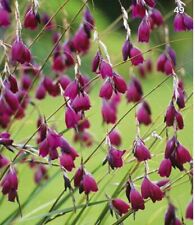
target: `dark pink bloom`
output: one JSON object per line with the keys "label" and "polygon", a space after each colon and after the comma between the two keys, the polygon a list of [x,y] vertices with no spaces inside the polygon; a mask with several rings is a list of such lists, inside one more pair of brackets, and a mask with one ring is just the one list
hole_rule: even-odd
{"label": "dark pink bloom", "polygon": [[167,51],[175,67],[176,63],[176,54],[174,50],[169,46],[168,48],[167,46]]}
{"label": "dark pink bloom", "polygon": [[71,105],[73,109],[77,112],[81,111],[85,111],[89,110],[91,106],[89,96],[87,94],[83,93],[84,94],[77,95],[75,99],[73,100],[72,105]]}
{"label": "dark pink bloom", "polygon": [[157,71],[165,72],[164,71],[164,66],[166,62],[167,58],[165,54],[164,53],[160,55],[157,61]]}
{"label": "dark pink bloom", "polygon": [[16,94],[12,93],[9,89],[5,88],[7,89],[4,89],[4,97],[6,102],[11,109],[12,110],[15,112],[19,107],[19,102]]}
{"label": "dark pink bloom", "polygon": [[156,4],[155,0],[145,0],[146,4],[151,7],[153,8]]}
{"label": "dark pink bloom", "polygon": [[71,99],[75,99],[78,94],[78,90],[79,90],[78,84],[76,80],[75,80],[71,82],[70,82],[66,88],[64,94],[64,96],[69,97]]}
{"label": "dark pink bloom", "polygon": [[65,91],[66,87],[68,86],[71,81],[71,79],[66,75],[62,75],[60,76],[58,82],[59,80],[59,83],[64,91]]}
{"label": "dark pink bloom", "polygon": [[184,90],[182,90],[179,86],[176,91],[177,92],[176,101],[179,108],[181,109],[185,107],[185,95]]}
{"label": "dark pink bloom", "polygon": [[54,131],[50,129],[48,129],[47,134],[47,138],[48,144],[50,148],[56,148],[61,146],[61,136],[57,133]]}
{"label": "dark pink bloom", "polygon": [[110,80],[106,80],[103,84],[100,90],[99,95],[101,97],[107,99],[107,100],[111,98],[113,91],[113,89],[112,84]]}
{"label": "dark pink bloom", "polygon": [[145,17],[140,24],[138,28],[138,41],[141,42],[147,42],[145,43],[149,42],[150,36],[150,31],[151,29],[149,19],[146,17]]}
{"label": "dark pink bloom", "polygon": [[101,109],[103,120],[103,121],[107,123],[107,124],[112,123],[113,125],[116,121],[117,119],[116,110],[108,103],[110,102],[103,101],[102,110]]}
{"label": "dark pink bloom", "polygon": [[118,131],[115,130],[113,131],[110,133],[109,133],[108,137],[109,135],[110,142],[112,145],[119,146],[121,145],[121,137]]}
{"label": "dark pink bloom", "polygon": [[76,33],[72,40],[73,44],[75,50],[82,53],[86,53],[88,50],[90,46],[90,43],[88,35],[85,30],[83,26],[81,26]]}
{"label": "dark pink bloom", "polygon": [[137,102],[141,100],[143,93],[141,85],[138,79],[134,77],[133,77],[127,89],[127,93],[126,95],[128,102]]}
{"label": "dark pink bloom", "polygon": [[176,216],[175,213],[175,209],[174,204],[173,206],[170,202],[167,210],[165,214],[165,225],[170,225],[171,224],[175,225]]}
{"label": "dark pink bloom", "polygon": [[24,90],[28,90],[30,87],[32,83],[32,81],[29,75],[25,74],[22,76],[21,84],[21,88]]}
{"label": "dark pink bloom", "polygon": [[125,202],[122,200],[118,198],[112,200],[112,205],[115,209],[119,215],[122,215],[127,213],[129,209],[129,205]]}
{"label": "dark pink bloom", "polygon": [[52,68],[55,72],[63,72],[66,66],[65,55],[61,54],[59,55],[55,57],[54,57],[53,61]]}
{"label": "dark pink bloom", "polygon": [[68,144],[68,142],[63,138],[61,138],[61,143],[60,145],[62,153],[64,153],[69,154],[72,158],[74,160],[79,156],[76,150]]}
{"label": "dark pink bloom", "polygon": [[10,17],[9,12],[2,8],[0,8],[0,27],[4,27],[5,28],[9,26],[10,24]]}
{"label": "dark pink bloom", "polygon": [[177,15],[176,13],[176,17],[175,15],[173,26],[174,24],[174,29],[176,32],[180,32],[188,30],[192,30],[193,28],[193,21],[192,16],[191,18],[188,14],[184,13],[182,14],[178,13]]}
{"label": "dark pink bloom", "polygon": [[92,62],[92,72],[96,72],[99,66],[101,60],[101,56],[99,51],[98,51],[95,56]]}
{"label": "dark pink bloom", "polygon": [[165,158],[170,158],[171,155],[176,148],[177,141],[175,136],[174,136],[168,140],[166,145],[165,154]]}
{"label": "dark pink bloom", "polygon": [[79,119],[78,115],[77,114],[74,110],[75,109],[73,109],[69,107],[67,107],[65,114],[65,121],[67,128],[75,128],[78,123]]}
{"label": "dark pink bloom", "polygon": [[156,185],[156,184],[152,182],[146,177],[145,177],[143,181],[141,186],[141,190],[142,196],[144,199],[151,198],[151,199],[153,202],[162,200],[163,196],[163,192],[161,191],[160,187]]}
{"label": "dark pink bloom", "polygon": [[0,144],[7,146],[5,145],[9,146],[7,145],[12,145],[13,141],[10,137],[10,134],[6,132],[2,132],[1,134],[0,132]]}
{"label": "dark pink bloom", "polygon": [[136,113],[136,115],[137,119],[140,124],[148,125],[152,122],[151,117],[151,110],[149,104],[147,102],[143,101],[143,102],[139,104],[138,109]]}
{"label": "dark pink bloom", "polygon": [[191,161],[192,160],[191,156],[189,152],[184,146],[179,143],[176,150],[176,161],[180,164],[184,164]]}
{"label": "dark pink bloom", "polygon": [[174,225],[183,225],[183,223],[177,218],[176,217]]}
{"label": "dark pink bloom", "polygon": [[1,181],[2,191],[3,195],[9,194],[8,195],[8,201],[14,202],[17,195],[18,184],[18,180],[15,169],[11,168],[7,173],[4,178],[2,182]]}
{"label": "dark pink bloom", "polygon": [[78,169],[75,174],[74,177],[74,185],[75,187],[79,187],[81,184],[81,182],[85,173],[85,172],[82,166],[79,168]]}
{"label": "dark pink bloom", "polygon": [[90,35],[90,33],[93,28],[95,23],[94,19],[91,14],[88,8],[85,10],[84,17],[84,27],[85,31],[89,34],[87,35]]}
{"label": "dark pink bloom", "polygon": [[163,160],[162,161],[159,168],[158,172],[161,177],[166,177],[164,176],[169,177],[171,173],[172,165],[170,159],[166,159],[166,158]]}
{"label": "dark pink bloom", "polygon": [[145,15],[145,7],[140,4],[134,3],[136,4],[132,4],[131,9],[133,19],[134,18],[143,18]]}
{"label": "dark pink bloom", "polygon": [[145,146],[143,141],[140,139],[139,139],[135,141],[133,152],[134,152],[134,155],[138,161],[141,161],[139,162],[151,159],[151,156],[149,151],[146,146]]}
{"label": "dark pink bloom", "polygon": [[172,101],[171,102],[167,109],[164,121],[166,122],[166,126],[173,126],[175,119],[176,114],[176,110]]}
{"label": "dark pink bloom", "polygon": [[129,196],[131,204],[131,205],[134,210],[139,210],[139,209],[143,210],[145,208],[144,203],[144,201],[140,193],[133,187],[132,187],[130,191],[130,198]]}
{"label": "dark pink bloom", "polygon": [[13,62],[14,61],[16,61],[22,64],[26,62],[27,63],[29,63],[31,60],[31,55],[30,51],[21,40],[15,40],[13,44],[11,50],[11,54]]}
{"label": "dark pink bloom", "polygon": [[123,60],[126,61],[129,57],[129,53],[132,46],[132,45],[129,40],[128,38],[124,43],[122,48],[122,52]]}
{"label": "dark pink bloom", "polygon": [[107,157],[107,160],[109,164],[112,169],[117,168],[119,168],[123,166],[123,161],[122,156],[124,155],[125,151],[121,151],[116,149],[113,147],[112,146],[109,150]]}
{"label": "dark pink bloom", "polygon": [[115,87],[115,89],[119,92],[124,94],[126,92],[127,88],[126,82],[125,81],[122,76],[119,75],[114,73],[113,79]]}
{"label": "dark pink bloom", "polygon": [[0,154],[0,169],[8,165],[9,164],[9,160],[7,158]]}
{"label": "dark pink bloom", "polygon": [[180,114],[177,110],[175,117],[176,117],[177,127],[179,129],[183,129],[184,125],[183,118],[181,114],[181,112]]}
{"label": "dark pink bloom", "polygon": [[193,220],[193,200],[191,201],[190,202],[187,207],[186,210],[186,214],[185,215],[186,219],[190,219]]}
{"label": "dark pink bloom", "polygon": [[7,80],[9,84],[9,89],[14,93],[16,93],[18,90],[18,86],[17,81],[14,75],[9,75],[8,78],[8,80]]}
{"label": "dark pink bloom", "polygon": [[139,64],[143,63],[144,59],[142,54],[140,50],[138,48],[132,47],[130,51],[130,55],[131,63],[135,66],[139,65]]}
{"label": "dark pink bloom", "polygon": [[53,20],[51,20],[49,15],[45,13],[41,16],[41,21],[45,27],[46,30],[51,30],[55,28],[55,23],[54,25]]}
{"label": "dark pink bloom", "polygon": [[100,72],[101,75],[104,80],[106,77],[112,77],[113,73],[112,68],[110,64],[104,60],[101,60],[99,68]]}
{"label": "dark pink bloom", "polygon": [[152,12],[150,16],[151,16],[153,26],[154,25],[159,26],[163,24],[163,18],[160,11],[154,8],[153,10],[152,8]]}
{"label": "dark pink bloom", "polygon": [[29,10],[28,10],[25,16],[24,21],[24,27],[29,29],[31,30],[35,30],[40,22],[40,18],[38,13],[33,12],[33,10],[31,9]]}
{"label": "dark pink bloom", "polygon": [[90,192],[97,192],[98,190],[97,184],[94,178],[89,174],[84,174],[82,181],[82,186],[84,192],[86,192],[84,193],[88,195]]}
{"label": "dark pink bloom", "polygon": [[59,161],[60,159],[60,165],[66,169],[68,171],[72,171],[73,168],[75,168],[74,161],[72,157],[71,156],[71,155],[64,153],[60,156]]}
{"label": "dark pink bloom", "polygon": [[35,95],[37,99],[41,100],[45,98],[46,94],[46,90],[44,85],[42,81],[38,86],[37,90],[36,91],[36,95]]}

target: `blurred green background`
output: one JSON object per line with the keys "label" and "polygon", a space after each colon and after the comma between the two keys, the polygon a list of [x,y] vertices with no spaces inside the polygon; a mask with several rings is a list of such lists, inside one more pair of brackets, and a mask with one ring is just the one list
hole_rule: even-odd
{"label": "blurred green background", "polygon": [[[25,163],[17,167],[19,174],[19,196],[22,205],[28,198],[28,203],[23,209],[23,219],[18,215],[17,219],[12,223],[7,219],[7,223],[3,220],[7,218],[11,219],[15,210],[18,210],[18,205],[9,202],[3,197],[0,203],[1,207],[0,214],[0,224],[22,224],[28,225],[35,224],[47,213],[52,204],[63,189],[63,181],[62,174],[58,169],[51,166],[48,166],[50,177],[56,174],[54,178],[50,181],[43,182],[39,188],[34,184],[33,177],[33,173]],[[106,44],[113,64],[119,63],[122,59],[121,52],[121,47],[125,39],[125,33],[121,19],[114,27],[110,26],[120,14],[120,10],[118,1],[112,0],[103,1],[95,0],[89,6],[96,21],[96,26],[100,35],[100,39]],[[174,33],[172,23],[173,19],[174,1],[158,1],[157,6],[162,12],[170,29],[170,40],[175,41],[171,45],[175,50],[177,54],[177,68],[184,67],[185,71],[184,82],[188,97],[192,91],[192,32],[180,33]],[[105,176],[99,185],[99,192],[90,195],[92,203],[93,202],[105,199],[105,194],[111,196],[126,173],[136,162],[127,162],[123,168],[112,172],[107,175],[107,166],[100,166],[106,154],[106,145],[104,144],[89,162],[86,167],[87,170],[92,172],[97,165],[101,168],[94,175],[97,181]],[[158,134],[163,129],[164,125],[163,121],[164,113],[172,95],[172,79],[170,79],[146,99],[151,105],[153,121],[157,121],[151,128],[141,127],[141,134],[150,133],[155,130]],[[126,225],[130,224],[141,225],[156,225],[164,224],[164,215],[167,205],[166,198],[161,201],[154,204],[150,202],[146,203],[146,210],[137,212],[134,220],[132,215],[123,223]],[[96,81],[93,85],[91,94],[92,108],[87,114],[91,123],[91,132],[97,142],[101,141],[107,131],[111,126],[102,125],[102,120],[100,115],[101,105],[101,100],[98,96],[98,91],[102,81]],[[79,210],[75,213],[70,212],[56,219],[49,224],[57,225],[68,224],[80,224],[85,225],[94,223],[106,204],[98,204],[100,205],[90,207],[84,210],[77,223],[73,221],[79,214]],[[28,138],[36,128],[37,112],[29,106],[27,114],[27,117],[21,121],[15,123],[11,131],[17,143],[23,143],[23,140]],[[177,207],[177,216],[180,218],[185,215],[185,207],[191,198],[190,193],[190,186],[188,177],[184,177],[170,192],[171,199]],[[192,152],[193,145],[192,134],[193,130],[192,126],[193,122],[192,101],[192,97],[187,103],[186,109],[182,113],[184,117],[185,128],[177,134],[180,142]],[[135,121],[134,119],[135,109],[119,124],[118,129],[122,136],[122,145],[120,149],[132,150],[132,145],[135,135]],[[50,32],[45,32],[32,48],[33,55],[35,55],[37,62],[41,64],[47,56],[52,48]],[[141,48],[143,52],[154,46],[164,42],[163,29],[159,28],[152,33],[151,43],[148,45],[136,43],[136,31],[140,20],[132,21],[130,18],[129,22],[132,29],[134,43]],[[55,20],[58,25],[63,25],[63,19],[67,18],[69,22],[81,7],[82,1],[76,0],[70,0],[66,7],[58,15]],[[40,102],[35,100],[42,114],[47,117],[64,102],[61,97],[55,98],[47,97],[45,100]],[[162,74],[155,71],[155,64],[153,73],[148,75],[147,79],[141,80],[145,95],[166,77]],[[165,132],[162,135],[163,140],[156,143],[151,150],[151,152],[158,155],[155,159],[149,161],[150,170],[158,168],[159,164],[163,157],[163,153],[165,146]],[[91,77],[95,76],[91,71],[91,62],[97,47],[92,41],[92,47],[87,55],[82,58],[82,64],[81,71]],[[40,0],[40,12],[46,12],[52,15],[63,2],[62,0],[54,1]],[[55,124],[57,131],[61,131],[65,128],[64,117],[64,110],[62,109],[49,121],[49,125]],[[137,74],[137,70],[131,67],[128,62],[115,69],[128,80],[133,73]],[[83,147],[73,144],[79,153],[82,149],[84,160],[92,152],[96,145],[89,148]],[[118,119],[131,107],[124,98],[119,107]],[[164,46],[146,54],[145,58],[151,58],[155,62],[158,56],[164,49]],[[31,43],[37,32],[24,31],[23,36],[27,43]],[[111,224],[117,220],[107,212],[106,216],[101,224]],[[82,18],[82,13],[71,27],[70,36],[77,29]],[[70,197],[61,205],[60,209],[65,209],[74,206]],[[44,73],[49,76],[54,77],[55,74],[51,71],[50,61],[44,69]],[[86,202],[82,195],[75,193],[76,205]],[[145,169],[142,164],[132,178],[134,179],[142,175]],[[21,18],[24,13],[27,3],[26,1],[20,0]],[[192,2],[187,0],[186,12],[192,15]],[[170,177],[171,181],[182,175],[175,169]],[[64,136],[72,143],[73,132],[69,130]],[[153,174],[149,177],[153,180],[159,180],[160,178],[157,174]],[[8,34],[1,31],[1,35],[5,40],[9,40]],[[131,1],[121,1],[127,10]],[[118,197],[127,200],[123,190]],[[37,192],[29,199],[31,192],[37,187]],[[66,72],[69,76],[73,77],[73,69]],[[137,181],[135,186],[140,190],[141,181]],[[146,143],[148,147],[152,143],[153,139],[151,139]],[[192,221],[185,221],[186,225],[192,224]],[[63,197],[64,198],[69,194],[68,190]],[[9,152],[9,156],[12,160],[13,155]],[[75,170],[69,176],[71,179]],[[78,158],[76,164],[80,163]],[[184,40],[176,41],[183,38]],[[181,75],[179,71],[177,75]]]}

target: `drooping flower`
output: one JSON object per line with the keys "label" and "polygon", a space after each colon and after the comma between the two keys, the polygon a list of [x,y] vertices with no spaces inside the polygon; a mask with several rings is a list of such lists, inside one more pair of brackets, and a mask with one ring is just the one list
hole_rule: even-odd
{"label": "drooping flower", "polygon": [[145,17],[141,22],[138,28],[138,41],[140,42],[144,42],[148,43],[150,38],[150,32],[151,28],[150,24],[149,19],[148,17]]}
{"label": "drooping flower", "polygon": [[64,153],[60,156],[59,161],[60,159],[60,165],[64,168],[69,171],[72,171],[73,168],[75,168],[74,161],[71,155],[69,154]]}
{"label": "drooping flower", "polygon": [[144,199],[151,198],[152,201],[154,202],[162,200],[163,196],[164,196],[162,191],[159,186],[158,186],[154,183],[150,181],[146,176],[143,180],[141,187],[141,190],[142,196]]}
{"label": "drooping flower", "polygon": [[137,102],[141,100],[143,93],[141,85],[138,79],[134,77],[131,80],[130,84],[128,86],[126,96],[128,102]]}
{"label": "drooping flower", "polygon": [[118,198],[112,200],[112,205],[117,212],[120,216],[127,213],[129,209],[129,205],[125,202],[122,200]]}
{"label": "drooping flower", "polygon": [[169,177],[171,173],[172,165],[170,159],[163,159],[160,165],[158,172],[161,177],[166,177],[164,176]]}
{"label": "drooping flower", "polygon": [[92,72],[96,72],[98,68],[101,61],[101,56],[99,51],[98,51],[95,56],[92,62]]}
{"label": "drooping flower", "polygon": [[99,96],[108,100],[109,99],[110,99],[113,93],[113,87],[111,82],[109,79],[105,81],[102,86],[99,93]]}
{"label": "drooping flower", "polygon": [[151,155],[149,151],[146,146],[145,146],[143,141],[141,139],[137,139],[134,144],[134,148],[133,151],[134,155],[139,162],[151,159]]}
{"label": "drooping flower", "polygon": [[40,182],[44,179],[47,180],[48,178],[48,171],[46,167],[42,165],[39,165],[36,170],[35,174],[34,175],[34,180],[37,184],[42,183]]}
{"label": "drooping flower", "polygon": [[81,182],[82,188],[86,195],[87,195],[91,192],[96,192],[98,191],[98,187],[96,182],[94,178],[93,179],[92,175],[88,174],[84,174],[83,177],[82,181]]}
{"label": "drooping flower", "polygon": [[110,133],[109,132],[109,136],[108,134],[111,145],[118,146],[122,145],[121,144],[121,137],[118,131],[114,130]]}
{"label": "drooping flower", "polygon": [[136,117],[137,119],[140,124],[148,125],[152,122],[151,117],[151,110],[149,104],[145,101],[144,101],[138,105],[138,108],[136,112]]}
{"label": "drooping flower", "polygon": [[0,27],[7,28],[10,24],[10,17],[9,12],[2,8],[0,8]]}
{"label": "drooping flower", "polygon": [[123,93],[124,95],[125,91],[126,93],[127,87],[126,83],[122,76],[118,75],[119,74],[114,73],[113,79],[115,87],[115,88],[119,93]]}
{"label": "drooping flower", "polygon": [[173,25],[174,27],[174,31],[176,32],[180,32],[190,30],[194,29],[193,28],[193,21],[192,17],[191,17],[187,14],[186,13],[180,14],[182,13],[177,13],[174,19]]}
{"label": "drooping flower", "polygon": [[25,15],[24,22],[24,27],[29,29],[31,30],[35,30],[37,28],[38,24],[39,22],[40,24],[40,19],[39,14],[34,12],[33,9],[31,9],[27,11]]}
{"label": "drooping flower", "polygon": [[123,60],[126,61],[129,57],[130,50],[132,46],[132,45],[129,40],[128,38],[124,43],[122,48],[122,52]]}
{"label": "drooping flower", "polygon": [[187,206],[185,215],[186,219],[190,219],[193,220],[193,199],[192,202],[191,200]]}
{"label": "drooping flower", "polygon": [[103,121],[107,123],[108,124],[110,123],[114,124],[116,122],[117,118],[116,111],[109,102],[103,101],[102,108],[101,112],[102,112]]}
{"label": "drooping flower", "polygon": [[139,209],[143,210],[145,208],[144,203],[144,201],[140,193],[133,187],[131,187],[130,193],[130,197],[129,197],[131,205],[134,210],[139,210]]}
{"label": "drooping flower", "polygon": [[107,77],[112,77],[113,73],[112,68],[110,64],[104,60],[101,60],[99,67],[100,73],[103,79],[105,79]]}
{"label": "drooping flower", "polygon": [[65,114],[65,119],[66,127],[69,128],[75,128],[78,123],[79,119],[78,115],[77,114],[74,110],[73,108],[69,107],[67,107]]}
{"label": "drooping flower", "polygon": [[109,165],[112,169],[117,168],[119,168],[123,166],[123,161],[122,156],[124,155],[125,151],[121,151],[114,148],[115,147],[110,147],[107,157],[107,162],[108,160]]}
{"label": "drooping flower", "polygon": [[0,169],[8,165],[9,164],[9,160],[7,158],[0,154]]}
{"label": "drooping flower", "polygon": [[131,63],[135,66],[136,66],[143,63],[144,59],[142,54],[140,50],[138,48],[132,47],[130,51],[130,55]]}

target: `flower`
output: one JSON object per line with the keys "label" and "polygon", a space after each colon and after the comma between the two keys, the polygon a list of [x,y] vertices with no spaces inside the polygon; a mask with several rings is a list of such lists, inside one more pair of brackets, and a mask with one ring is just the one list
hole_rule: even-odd
{"label": "flower", "polygon": [[67,107],[65,114],[65,119],[66,127],[69,128],[75,128],[78,123],[79,119],[79,118],[76,112],[71,107]]}
{"label": "flower", "polygon": [[118,75],[119,74],[114,73],[113,79],[115,87],[115,89],[119,92],[124,94],[126,92],[127,88],[126,82],[125,81],[122,76]]}
{"label": "flower", "polygon": [[133,152],[134,152],[134,155],[139,162],[151,159],[151,156],[149,151],[144,144],[144,142],[140,139],[139,139],[135,141]]}
{"label": "flower", "polygon": [[99,66],[101,60],[101,56],[99,51],[98,51],[95,56],[92,62],[92,72],[96,72]]}
{"label": "flower", "polygon": [[144,102],[140,103],[136,112],[136,116],[139,123],[141,124],[148,125],[152,122],[151,119],[151,110],[149,105],[146,101],[142,101]]}
{"label": "flower", "polygon": [[107,157],[107,160],[109,164],[112,169],[117,168],[119,168],[123,166],[123,162],[122,157],[124,155],[125,151],[121,151],[114,148],[115,147],[110,147]]}
{"label": "flower", "polygon": [[112,200],[112,205],[117,212],[120,216],[127,213],[129,209],[129,205],[125,202],[122,200],[118,198]]}
{"label": "flower", "polygon": [[116,122],[117,118],[116,111],[109,102],[103,101],[102,108],[101,112],[102,112],[103,121],[107,123],[108,124],[110,123],[114,124]]}
{"label": "flower", "polygon": [[40,22],[40,18],[38,13],[35,13],[31,8],[30,11],[29,9],[25,15],[24,22],[24,27],[27,28],[31,30],[35,30]]}
{"label": "flower", "polygon": [[130,84],[128,85],[127,90],[126,97],[128,102],[137,102],[141,100],[143,93],[141,85],[138,79],[134,77],[131,80]]}
{"label": "flower", "polygon": [[94,178],[89,174],[84,174],[83,177],[81,184],[84,192],[88,195],[90,192],[97,192],[98,190],[97,184]]}
{"label": "flower", "polygon": [[136,66],[143,63],[144,59],[142,54],[140,50],[138,48],[132,47],[130,51],[130,55],[131,63],[135,66]]}
{"label": "flower", "polygon": [[161,190],[159,186],[152,182],[151,182],[146,176],[143,180],[141,187],[141,190],[142,196],[144,199],[151,198],[152,201],[154,202],[162,200],[163,196],[163,192]]}
{"label": "flower", "polygon": [[193,220],[193,201],[194,200],[190,201],[188,205],[187,205],[185,217],[187,218],[185,219],[189,219]]}
{"label": "flower", "polygon": [[120,146],[121,144],[121,137],[118,131],[114,130],[110,133],[109,132],[109,136],[108,134],[111,145]]}
{"label": "flower", "polygon": [[126,61],[129,57],[129,53],[132,46],[132,45],[129,40],[128,38],[124,43],[122,48],[122,52],[123,60]]}
{"label": "flower", "polygon": [[66,170],[71,171],[72,171],[73,168],[75,168],[74,161],[71,155],[64,153],[60,156],[59,161],[60,159],[60,165],[66,169]]}
{"label": "flower", "polygon": [[8,165],[9,164],[9,160],[7,158],[0,154],[0,169]]}
{"label": "flower", "polygon": [[112,77],[113,73],[112,68],[110,64],[104,60],[101,60],[99,67],[100,73],[103,79],[105,79],[107,77]]}
{"label": "flower", "polygon": [[10,17],[9,12],[2,8],[0,8],[0,27],[7,28],[10,24]]}
{"label": "flower", "polygon": [[139,209],[143,210],[145,208],[144,203],[144,201],[140,193],[133,187],[132,187],[130,191],[130,198],[129,196],[131,204],[133,209],[135,210],[139,210]]}
{"label": "flower", "polygon": [[194,29],[193,28],[193,21],[192,16],[191,18],[188,14],[184,13],[182,14],[178,13],[178,15],[177,13],[174,19],[173,25],[174,27],[174,31],[176,32],[180,32],[190,30]]}
{"label": "flower", "polygon": [[158,172],[161,177],[166,177],[164,176],[169,177],[171,173],[172,165],[170,159],[166,159],[162,160],[162,161],[159,168]]}
{"label": "flower", "polygon": [[113,91],[113,89],[112,84],[110,80],[106,80],[103,84],[100,90],[99,95],[101,97],[107,99],[107,100],[111,98]]}
{"label": "flower", "polygon": [[138,41],[141,42],[147,42],[145,43],[149,42],[150,36],[150,30],[151,28],[149,20],[146,16],[141,22],[138,28]]}

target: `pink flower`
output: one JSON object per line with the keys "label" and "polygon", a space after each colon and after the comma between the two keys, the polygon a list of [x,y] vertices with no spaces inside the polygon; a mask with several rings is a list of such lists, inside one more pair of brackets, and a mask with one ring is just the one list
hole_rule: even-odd
{"label": "pink flower", "polygon": [[84,193],[88,195],[90,192],[97,192],[98,190],[97,184],[94,178],[89,174],[84,174],[82,181],[82,186],[84,192],[86,192]]}
{"label": "pink flower", "polygon": [[151,30],[149,19],[146,17],[145,17],[140,24],[138,30],[138,41],[141,42],[147,42],[145,43],[149,42],[150,36],[150,28]]}
{"label": "pink flower", "polygon": [[153,25],[159,26],[163,24],[163,18],[160,11],[154,8],[153,10],[152,8],[152,14],[150,15],[152,22]]}
{"label": "pink flower", "polygon": [[167,126],[173,126],[175,119],[176,110],[172,101],[171,102],[167,109],[165,117],[165,121]]}
{"label": "pink flower", "polygon": [[132,187],[130,191],[130,201],[133,209],[135,210],[139,210],[139,209],[143,210],[145,208],[144,203],[144,201],[140,193],[133,187]]}
{"label": "pink flower", "polygon": [[8,165],[9,164],[9,160],[5,157],[2,155],[0,155],[0,169]]}
{"label": "pink flower", "polygon": [[66,127],[69,128],[75,128],[78,123],[79,119],[78,115],[77,114],[74,110],[75,109],[73,109],[69,107],[67,107],[65,114],[65,119]]}
{"label": "pink flower", "polygon": [[48,178],[48,172],[45,166],[41,165],[39,166],[38,167],[35,173],[34,178],[34,179],[37,184],[42,183],[40,182],[44,179],[47,180]]}
{"label": "pink flower", "polygon": [[143,5],[135,3],[136,4],[133,3],[131,7],[132,15],[133,18],[143,18],[145,15],[145,7]]}
{"label": "pink flower", "polygon": [[36,92],[35,97],[40,100],[44,99],[46,95],[46,90],[44,85],[42,81],[38,86],[36,90]]}
{"label": "pink flower", "polygon": [[95,56],[92,62],[92,72],[96,72],[99,66],[101,60],[101,56],[99,51],[98,51]]}
{"label": "pink flower", "polygon": [[126,97],[128,102],[137,102],[141,100],[143,93],[141,85],[138,79],[134,77],[133,77],[129,85],[128,85]]}
{"label": "pink flower", "polygon": [[151,156],[149,151],[144,144],[144,142],[140,139],[139,139],[135,141],[135,144],[133,152],[134,152],[134,155],[139,162],[151,159]]}
{"label": "pink flower", "polygon": [[165,214],[165,225],[169,225],[172,224],[176,225],[175,222],[176,217],[175,213],[175,209],[174,204],[173,206],[170,202],[167,210]]}
{"label": "pink flower", "polygon": [[85,111],[89,110],[91,106],[89,97],[86,93],[82,93],[84,94],[77,95],[75,99],[73,100],[72,105],[71,105],[73,109],[77,112],[81,111]]}
{"label": "pink flower", "polygon": [[66,66],[65,55],[61,54],[53,58],[53,60],[52,69],[56,72],[63,72]]}
{"label": "pink flower", "polygon": [[123,60],[126,61],[129,57],[129,53],[132,46],[132,45],[129,40],[128,38],[124,43],[122,48],[122,52]]}
{"label": "pink flower", "polygon": [[69,84],[70,84],[71,80],[67,75],[61,75],[59,78],[59,83],[63,90],[65,91],[65,90]]}
{"label": "pink flower", "polygon": [[8,195],[8,201],[14,202],[17,195],[18,184],[18,180],[15,169],[11,168],[7,173],[4,178],[2,182],[1,181],[2,191],[3,195],[9,194]]}
{"label": "pink flower", "polygon": [[35,30],[40,22],[40,18],[38,13],[33,12],[33,10],[31,9],[29,10],[28,10],[25,16],[24,21],[24,27],[29,29],[31,30]]}
{"label": "pink flower", "polygon": [[8,88],[4,89],[4,94],[3,92],[5,100],[8,105],[14,113],[19,107],[19,102],[16,94],[15,94],[8,89],[6,89]]}
{"label": "pink flower", "polygon": [[1,8],[0,9],[0,27],[6,28],[7,27],[10,25],[10,18],[9,11],[8,13],[5,9]]}
{"label": "pink flower", "polygon": [[116,110],[108,103],[110,102],[103,101],[102,109],[101,113],[102,112],[103,121],[107,123],[107,124],[112,123],[113,125],[116,121],[117,119]]}
{"label": "pink flower", "polygon": [[109,136],[110,141],[112,145],[119,146],[121,145],[121,137],[118,131],[115,130],[113,131],[111,133],[110,132],[108,136]]}
{"label": "pink flower", "polygon": [[75,99],[78,94],[79,86],[78,88],[78,83],[75,79],[74,81],[70,82],[67,86],[64,93],[64,96],[69,97],[71,99]]}
{"label": "pink flower", "polygon": [[174,23],[173,24],[175,32],[180,32],[188,30],[192,30],[193,28],[193,20],[188,14],[184,13],[182,14],[178,13],[178,15],[177,13],[174,19]]}
{"label": "pink flower", "polygon": [[112,200],[112,205],[116,210],[119,215],[122,215],[127,213],[129,209],[129,205],[125,202],[122,200],[118,198]]}
{"label": "pink flower", "polygon": [[183,165],[184,164],[191,161],[192,159],[189,152],[184,146],[179,143],[178,144],[176,151],[176,160],[178,163]]}
{"label": "pink flower", "polygon": [[144,199],[151,198],[151,199],[153,202],[162,200],[163,196],[163,193],[159,187],[160,186],[158,186],[154,183],[150,181],[146,176],[143,181],[141,186],[141,190],[142,196]]}
{"label": "pink flower", "polygon": [[71,171],[72,171],[73,168],[75,168],[74,161],[71,155],[64,153],[60,156],[59,161],[60,159],[60,165],[66,169],[66,170]]}
{"label": "pink flower", "polygon": [[81,184],[81,182],[85,173],[85,172],[82,166],[79,168],[78,169],[75,174],[74,177],[74,185],[75,187],[79,187]]}
{"label": "pink flower", "polygon": [[12,46],[11,51],[12,60],[15,61],[20,62],[18,63],[24,64],[25,62],[28,63],[31,61],[31,55],[30,51],[24,44],[21,40],[17,40],[15,41],[14,42]]}
{"label": "pink flower", "polygon": [[139,104],[138,109],[136,113],[136,115],[137,119],[140,124],[148,125],[152,122],[151,119],[151,110],[149,104],[147,102],[143,101],[143,102]]}
{"label": "pink flower", "polygon": [[164,176],[169,177],[171,173],[172,165],[170,159],[166,159],[162,160],[162,161],[159,168],[158,172],[161,177],[166,177]]}
{"label": "pink flower", "polygon": [[123,161],[122,156],[124,155],[125,151],[122,151],[118,150],[113,147],[112,146],[109,150],[107,157],[108,162],[110,166],[112,169],[117,168],[119,168],[123,166]]}
{"label": "pink flower", "polygon": [[106,80],[102,86],[99,93],[99,96],[108,100],[109,99],[111,98],[113,91],[113,89],[112,84],[110,80]]}
{"label": "pink flower", "polygon": [[101,75],[104,80],[106,77],[112,77],[113,73],[112,68],[110,64],[104,60],[101,60],[99,68],[100,72]]}
{"label": "pink flower", "polygon": [[13,141],[10,137],[10,134],[7,132],[3,132],[1,133],[0,134],[0,144],[5,146],[8,145],[6,146],[12,145]]}
{"label": "pink flower", "polygon": [[115,87],[117,91],[124,94],[126,92],[127,88],[126,82],[125,81],[122,76],[118,75],[119,74],[114,73],[113,79]]}
{"label": "pink flower", "polygon": [[190,219],[193,220],[193,200],[191,201],[190,202],[187,207],[186,210],[186,214],[185,215],[186,219]]}
{"label": "pink flower", "polygon": [[144,59],[142,54],[140,50],[138,48],[132,47],[130,51],[130,55],[131,63],[135,66],[139,65],[139,64],[143,63]]}

